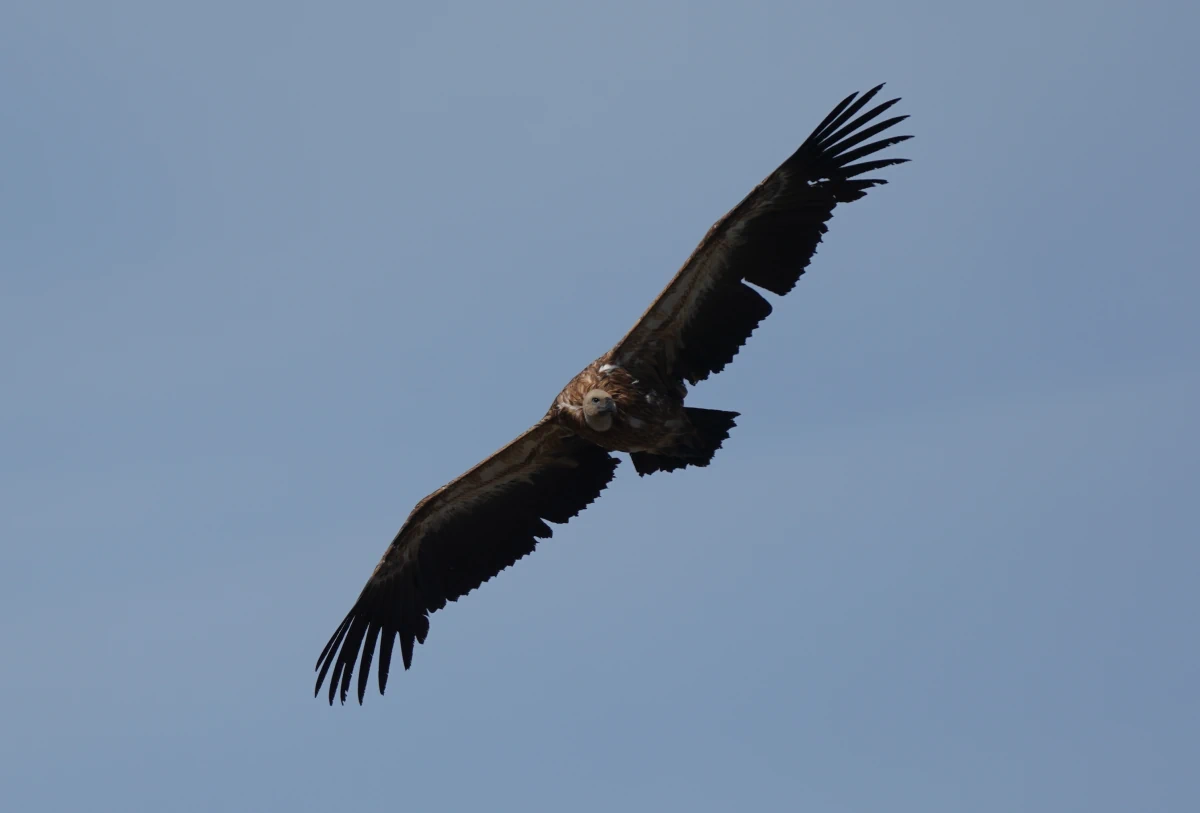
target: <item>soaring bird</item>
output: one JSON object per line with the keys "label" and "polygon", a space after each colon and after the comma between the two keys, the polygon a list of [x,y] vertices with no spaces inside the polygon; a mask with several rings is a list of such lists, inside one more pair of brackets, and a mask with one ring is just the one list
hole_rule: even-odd
{"label": "soaring bird", "polygon": [[900,99],[889,100],[860,113],[884,86],[880,85],[861,95],[854,93],[835,106],[798,149],[712,227],[674,277],[625,336],[565,385],[536,425],[474,467],[418,502],[387,548],[355,602],[318,657],[315,695],[329,675],[328,702],[338,694],[344,704],[360,654],[357,694],[361,705],[378,647],[378,692],[385,693],[394,645],[398,638],[405,670],[411,667],[415,644],[426,642],[430,614],[473,590],[535,549],[537,540],[551,538],[550,523],[564,524],[594,501],[612,479],[619,461],[612,452],[628,453],[638,475],[709,464],[740,413],[686,406],[687,387],[723,370],[773,307],[759,289],[781,296],[790,292],[810,263],[836,206],[859,199],[886,180],[862,176],[908,160],[899,158],[862,160],[911,137],[894,135],[870,141],[908,116],[877,119]]}

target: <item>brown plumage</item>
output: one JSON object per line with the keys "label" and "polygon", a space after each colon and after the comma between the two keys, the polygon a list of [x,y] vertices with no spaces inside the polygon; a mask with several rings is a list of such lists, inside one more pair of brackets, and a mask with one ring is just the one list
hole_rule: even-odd
{"label": "brown plumage", "polygon": [[894,136],[864,143],[907,117],[875,121],[898,100],[890,100],[860,114],[882,85],[860,96],[852,94],[835,107],[802,145],[711,229],[672,280],[622,340],[568,383],[538,423],[499,451],[417,503],[378,564],[355,603],[318,658],[316,692],[329,675],[328,698],[346,700],[356,660],[360,662],[356,693],[361,704],[377,646],[379,693],[385,692],[393,648],[398,639],[405,669],[410,668],[415,644],[426,641],[430,614],[474,589],[533,550],[537,540],[552,536],[548,522],[564,524],[597,498],[613,477],[618,461],[610,452],[628,452],[639,475],[708,464],[732,428],[738,413],[684,406],[688,387],[723,369],[773,307],[755,286],[783,297],[807,269],[837,204],[856,200],[884,180],[861,176],[907,159],[860,160],[910,137]]}

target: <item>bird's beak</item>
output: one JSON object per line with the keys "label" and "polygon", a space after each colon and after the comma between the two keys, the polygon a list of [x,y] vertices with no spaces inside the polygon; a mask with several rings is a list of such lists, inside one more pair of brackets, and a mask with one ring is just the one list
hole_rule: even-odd
{"label": "bird's beak", "polygon": [[615,401],[610,400],[605,407],[604,412],[606,414],[616,414],[617,410],[617,406]]}

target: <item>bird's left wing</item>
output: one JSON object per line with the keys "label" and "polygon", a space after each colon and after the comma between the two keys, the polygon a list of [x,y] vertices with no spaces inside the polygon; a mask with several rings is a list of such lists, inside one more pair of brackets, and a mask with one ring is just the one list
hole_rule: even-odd
{"label": "bird's left wing", "polygon": [[565,523],[594,501],[611,480],[619,460],[545,418],[508,445],[417,504],[382,557],[354,605],[326,645],[317,662],[316,694],[332,666],[328,694],[331,705],[340,686],[340,701],[345,702],[356,660],[361,652],[357,699],[362,703],[377,642],[379,646],[378,684],[381,695],[385,690],[394,642],[399,638],[405,670],[410,667],[415,643],[424,643],[429,627],[429,614],[464,595],[534,550],[537,541],[553,535],[547,522]]}
{"label": "bird's left wing", "polygon": [[858,113],[879,92],[882,84],[861,95],[852,94],[835,107],[793,154],[712,227],[685,264],[624,338],[610,352],[609,357],[622,366],[636,359],[653,363],[663,377],[693,384],[724,369],[773,306],[747,282],[781,296],[788,293],[809,265],[836,206],[862,198],[869,189],[887,181],[863,175],[906,161],[900,158],[860,160],[909,138],[906,134],[868,141],[907,117],[900,116],[874,121],[899,100],[894,99]]}

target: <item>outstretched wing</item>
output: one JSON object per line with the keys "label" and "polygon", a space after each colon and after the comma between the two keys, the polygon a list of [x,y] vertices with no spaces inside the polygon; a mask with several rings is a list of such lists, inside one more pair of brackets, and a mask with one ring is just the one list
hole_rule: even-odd
{"label": "outstretched wing", "polygon": [[911,137],[893,136],[863,144],[907,117],[894,117],[866,126],[900,100],[887,101],[855,117],[884,85],[879,85],[861,96],[853,93],[836,107],[793,154],[712,227],[685,264],[632,329],[609,354],[622,366],[634,360],[655,363],[662,375],[694,384],[724,369],[773,306],[747,282],[782,296],[792,289],[811,261],[836,205],[862,198],[869,188],[887,181],[862,176],[908,159],[859,160]]}
{"label": "outstretched wing", "polygon": [[410,668],[415,642],[423,643],[429,630],[429,614],[472,590],[534,550],[537,540],[552,537],[548,522],[565,523],[596,499],[612,478],[619,460],[545,419],[498,452],[418,503],[384,554],[355,603],[318,658],[315,695],[332,666],[328,691],[330,705],[340,685],[340,701],[345,702],[355,664],[361,650],[358,696],[361,705],[377,643],[379,647],[378,684],[381,695],[385,690],[394,643],[398,637],[405,669]]}

